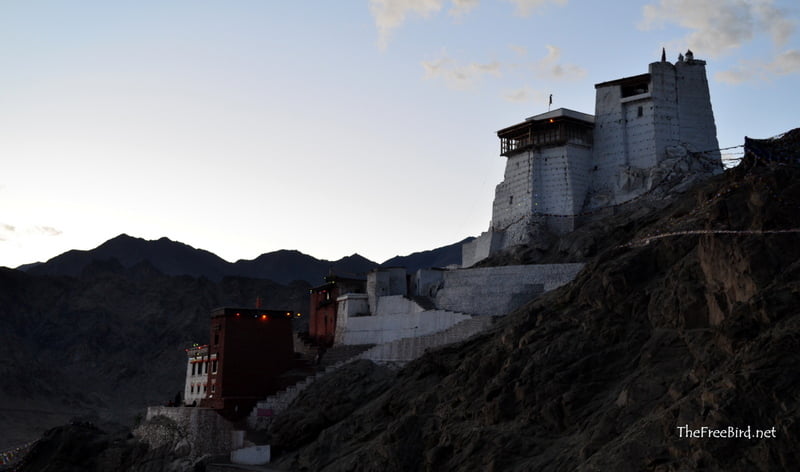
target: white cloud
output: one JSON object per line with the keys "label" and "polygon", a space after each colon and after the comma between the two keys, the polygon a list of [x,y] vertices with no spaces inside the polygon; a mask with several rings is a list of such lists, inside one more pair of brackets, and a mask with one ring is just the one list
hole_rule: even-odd
{"label": "white cloud", "polygon": [[62,231],[50,226],[37,226],[32,230],[39,234],[47,236],[58,236],[62,234]]}
{"label": "white cloud", "polygon": [[670,24],[676,24],[691,31],[683,40],[686,46],[702,55],[716,56],[737,48],[754,39],[757,35],[768,34],[776,45],[781,45],[785,43],[794,30],[795,25],[782,10],[775,7],[772,0],[706,0],[702,1],[692,0],[661,0],[656,4],[648,4],[643,7],[643,18],[638,27],[647,30]]}
{"label": "white cloud", "polygon": [[544,8],[547,4],[552,3],[558,5],[566,5],[569,0],[506,0],[516,5],[516,13],[521,16],[528,16],[537,10]]}
{"label": "white cloud", "polygon": [[760,23],[772,38],[773,42],[779,46],[785,44],[794,31],[795,24],[786,17],[786,12],[773,7],[771,0],[756,1],[754,8],[756,12],[756,16],[760,19]]}
{"label": "white cloud", "polygon": [[739,65],[735,68],[715,74],[715,79],[719,81],[734,84],[757,80],[768,80],[773,76],[778,76],[794,74],[800,74],[800,50],[788,50],[779,54],[771,61],[741,61]]}
{"label": "white cloud", "polygon": [[580,79],[586,75],[586,70],[576,65],[566,64],[559,63],[561,52],[560,48],[552,45],[546,45],[548,53],[545,57],[533,65],[534,70],[539,77],[547,79],[560,80],[565,80]]}
{"label": "white cloud", "polygon": [[370,0],[369,4],[371,12],[375,20],[379,35],[379,46],[384,49],[388,43],[391,32],[402,24],[410,14],[413,14],[425,18],[441,10],[445,0]]}
{"label": "white cloud", "polygon": [[796,73],[800,73],[800,50],[795,49],[786,51],[778,55],[767,67],[774,73],[778,75],[786,75]]}
{"label": "white cloud", "polygon": [[540,91],[527,86],[518,89],[509,91],[504,94],[504,98],[508,101],[515,102],[533,102],[544,105],[548,104],[549,94]]}
{"label": "white cloud", "polygon": [[449,88],[460,90],[465,90],[474,86],[483,76],[487,75],[500,76],[502,67],[498,61],[494,61],[487,63],[478,63],[474,62],[467,64],[460,64],[448,57],[443,57],[433,61],[423,61],[422,65],[425,71],[425,79],[442,79]]}
{"label": "white cloud", "polygon": [[4,223],[0,223],[0,241],[8,241],[12,239],[18,239],[24,236],[58,236],[62,234],[62,231],[50,226],[34,226],[23,228],[21,232],[16,226]]}
{"label": "white cloud", "polygon": [[[427,79],[441,79],[450,88],[456,90],[467,90],[472,88],[486,76],[501,77],[505,71],[515,75],[523,70],[527,81],[533,70],[533,75],[541,79],[560,81],[581,79],[586,75],[586,71],[579,66],[561,63],[561,49],[552,45],[546,45],[547,53],[542,59],[535,61],[526,61],[521,65],[515,62],[502,62],[495,60],[485,63],[472,62],[467,64],[458,62],[444,54],[439,59],[421,62]],[[511,101],[527,101],[531,99],[531,90],[526,88],[505,92],[504,97]],[[528,55],[526,49],[521,47],[511,47],[520,56]],[[540,94],[534,98],[538,101],[546,101],[547,96]]]}
{"label": "white cloud", "polygon": [[0,224],[0,241],[7,241],[10,236],[13,236],[16,230],[15,226],[2,223],[4,224]]}
{"label": "white cloud", "polygon": [[523,56],[527,55],[528,51],[526,47],[524,46],[515,45],[511,45],[508,47],[519,55]]}
{"label": "white cloud", "polygon": [[459,17],[468,13],[478,6],[481,0],[452,0],[453,5],[449,12],[453,16]]}
{"label": "white cloud", "polygon": [[[411,16],[416,16],[426,19],[442,10],[447,0],[369,0],[369,8],[374,18],[379,35],[379,47],[385,50],[392,32],[399,27]],[[516,5],[516,13],[521,16],[527,16],[549,4],[566,5],[569,0],[506,0]],[[471,12],[480,4],[480,0],[449,0],[450,6],[449,15],[459,18]]]}

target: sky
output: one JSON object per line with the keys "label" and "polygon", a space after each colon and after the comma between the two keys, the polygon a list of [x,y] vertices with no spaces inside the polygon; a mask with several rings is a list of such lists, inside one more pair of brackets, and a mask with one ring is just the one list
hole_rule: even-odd
{"label": "sky", "polygon": [[341,1],[199,0],[118,1],[2,0],[0,4],[0,266],[12,267],[49,259],[71,249],[91,249],[122,233],[147,239],[168,238],[210,251],[231,262],[282,249],[296,249],[321,259],[335,260],[356,252],[376,262],[449,244],[488,230],[495,186],[502,180],[504,166],[496,131],[548,110],[550,93],[554,108],[563,107],[594,114],[594,84],[647,72],[648,63],[660,60],[662,46],[671,62],[688,49],[706,62],[720,147],[738,146],[746,136],[764,139],[798,127],[800,68],[800,5],[794,0],[653,0],[602,2],[571,0],[345,0]]}

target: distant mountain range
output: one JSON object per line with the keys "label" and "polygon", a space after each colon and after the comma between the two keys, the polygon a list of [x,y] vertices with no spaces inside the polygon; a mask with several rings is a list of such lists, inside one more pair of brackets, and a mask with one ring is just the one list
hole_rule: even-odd
{"label": "distant mountain range", "polygon": [[461,263],[461,245],[474,238],[468,238],[453,244],[435,249],[392,258],[381,264],[356,254],[334,261],[320,260],[295,250],[281,250],[264,254],[252,260],[241,260],[231,263],[208,251],[192,247],[165,237],[157,240],[147,240],[122,234],[91,250],[72,250],[51,259],[44,263],[30,264],[17,268],[32,275],[56,275],[77,276],[95,261],[117,260],[125,269],[146,262],[165,275],[186,275],[218,281],[227,276],[234,276],[267,279],[283,285],[296,281],[305,281],[312,285],[321,284],[325,275],[332,273],[345,276],[364,276],[368,271],[381,266],[404,266],[411,272],[420,268],[441,267]]}
{"label": "distant mountain range", "polygon": [[[146,405],[161,403],[183,388],[186,358],[183,349],[195,342],[206,343],[209,336],[209,312],[217,306],[252,306],[260,297],[269,307],[307,313],[310,286],[319,285],[330,271],[343,276],[361,276],[381,265],[357,254],[334,261],[321,260],[291,249],[264,254],[255,259],[230,263],[210,252],[168,239],[146,240],[122,234],[89,251],[72,250],[43,263],[31,264],[14,269],[0,268],[0,418],[0,450],[30,441],[44,430],[87,412],[127,422]],[[384,264],[407,267],[411,271],[421,267],[442,266],[460,262],[460,243],[389,260]],[[307,318],[298,319],[295,328],[302,332]]]}

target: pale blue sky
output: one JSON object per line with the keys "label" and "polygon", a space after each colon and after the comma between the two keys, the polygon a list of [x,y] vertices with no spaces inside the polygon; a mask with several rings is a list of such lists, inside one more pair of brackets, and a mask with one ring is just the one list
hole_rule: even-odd
{"label": "pale blue sky", "polygon": [[70,1],[4,0],[0,6],[0,267],[46,260],[70,249],[89,249],[122,232],[152,240],[163,236],[211,251],[228,260],[249,259],[277,249],[296,249],[319,258],[336,259],[357,252],[376,261],[448,244],[488,229],[494,188],[504,173],[495,131],[547,110],[547,95],[554,94],[554,106],[594,113],[594,83],[647,72],[647,63],[659,60],[662,45],[671,61],[688,48],[706,61],[721,147],[743,144],[743,136],[768,137],[798,126],[800,63],[799,6],[795,1],[671,0],[596,2],[572,0],[365,0],[302,2],[256,1]]}

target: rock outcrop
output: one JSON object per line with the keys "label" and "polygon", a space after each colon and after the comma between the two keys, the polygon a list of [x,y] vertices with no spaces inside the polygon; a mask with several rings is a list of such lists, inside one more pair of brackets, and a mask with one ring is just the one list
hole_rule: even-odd
{"label": "rock outcrop", "polygon": [[189,455],[190,446],[174,432],[175,425],[169,423],[168,419],[160,417],[158,419],[140,427],[146,427],[162,432],[163,441],[155,447],[134,438],[128,429],[119,425],[104,424],[99,426],[89,422],[76,422],[49,430],[36,444],[16,470],[20,472],[100,472],[117,471],[140,472],[178,472],[204,470],[211,457],[193,458]]}

